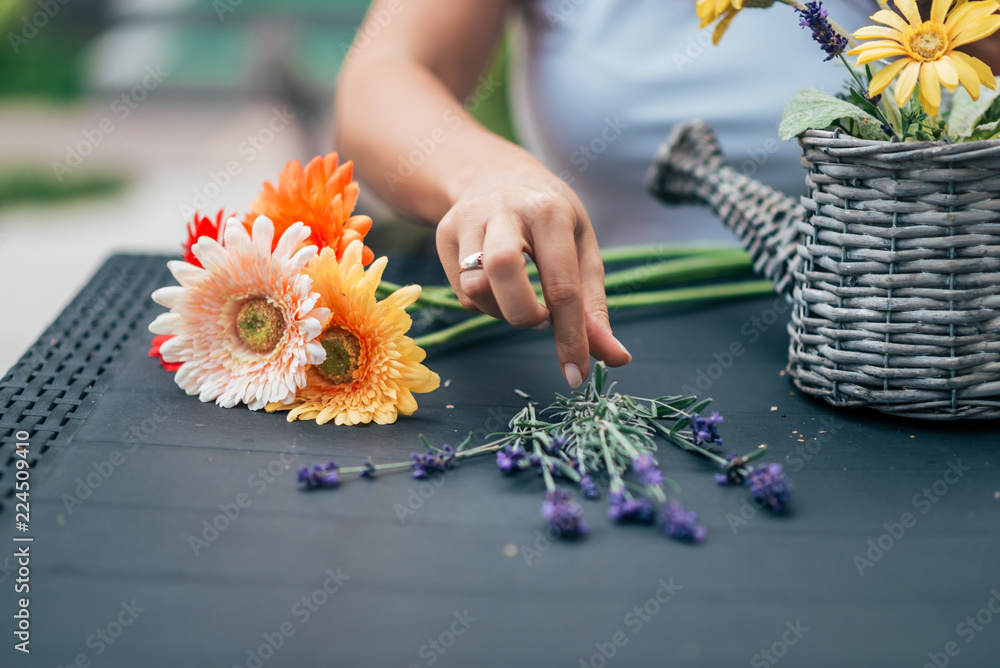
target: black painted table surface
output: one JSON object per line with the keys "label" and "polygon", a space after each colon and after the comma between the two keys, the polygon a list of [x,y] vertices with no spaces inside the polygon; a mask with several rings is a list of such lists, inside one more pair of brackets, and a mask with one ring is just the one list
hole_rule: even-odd
{"label": "black painted table surface", "polygon": [[[428,363],[450,385],[418,398],[420,410],[392,426],[342,427],[286,422],[283,415],[219,408],[185,395],[147,353],[150,336],[145,327],[160,309],[147,298],[153,288],[170,283],[162,256],[115,256],[0,383],[2,526],[3,666],[513,666],[999,666],[1000,660],[1000,486],[997,424],[908,422],[865,411],[842,412],[801,396],[783,374],[787,342],[784,307],[775,297],[614,315],[616,332],[636,358],[631,367],[611,372],[621,391],[643,396],[678,393],[685,384],[715,398],[728,448],[744,451],[766,442],[770,461],[784,462],[797,490],[788,516],[774,517],[747,504],[745,489],[717,487],[709,464],[666,445],[660,460],[710,534],[702,546],[679,545],[652,528],[612,526],[602,502],[583,502],[593,533],[582,543],[551,543],[543,535],[541,479],[530,473],[505,479],[489,456],[465,463],[444,478],[423,484],[403,474],[350,482],[335,491],[303,492],[295,481],[297,467],[334,458],[342,465],[399,460],[418,448],[419,432],[438,444],[495,430],[521,406],[515,387],[546,403],[565,387],[555,362],[551,333],[509,331],[429,355]],[[30,542],[30,656],[13,650],[17,568],[12,537],[28,535]],[[18,430],[28,432],[31,453],[30,530],[15,532],[14,441]]]}

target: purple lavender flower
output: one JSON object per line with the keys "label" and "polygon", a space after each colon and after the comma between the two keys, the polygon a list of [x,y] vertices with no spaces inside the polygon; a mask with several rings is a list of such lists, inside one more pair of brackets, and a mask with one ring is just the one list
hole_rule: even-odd
{"label": "purple lavender flower", "polygon": [[560,450],[566,445],[566,439],[560,436],[555,436],[557,437],[552,438],[550,444],[546,446],[546,450],[550,452]]}
{"label": "purple lavender flower", "polygon": [[609,501],[608,514],[609,518],[618,523],[638,522],[648,524],[652,522],[655,516],[653,502],[646,498],[633,499],[626,497],[623,492],[609,494]]}
{"label": "purple lavender flower", "polygon": [[661,509],[661,517],[666,535],[681,541],[696,543],[702,542],[707,534],[705,528],[697,524],[697,513],[688,510],[681,504],[672,500],[668,500]]}
{"label": "purple lavender flower", "polygon": [[364,470],[360,472],[360,476],[366,478],[371,479],[375,479],[376,469],[375,467],[369,460],[363,461]]}
{"label": "purple lavender flower", "polygon": [[340,467],[333,461],[329,461],[326,465],[321,465],[303,466],[298,473],[298,482],[305,483],[306,489],[312,489],[326,487],[336,487],[339,483],[339,477],[337,471]]}
{"label": "purple lavender flower", "polygon": [[412,460],[411,467],[413,470],[412,477],[418,479],[425,479],[435,472],[444,472],[453,468],[455,454],[452,448],[446,445],[444,448],[444,455],[440,455],[432,450],[428,450],[427,453],[411,453]]}
{"label": "purple lavender flower", "polygon": [[580,487],[582,495],[589,500],[595,500],[600,498],[600,492],[594,480],[588,475],[583,475],[580,482]]}
{"label": "purple lavender flower", "polygon": [[576,538],[584,536],[589,532],[589,528],[582,520],[583,511],[581,507],[567,491],[555,490],[547,492],[541,511],[542,516],[548,520],[549,525],[559,537],[568,538]]}
{"label": "purple lavender flower", "polygon": [[691,426],[694,444],[700,446],[703,442],[721,444],[722,440],[717,430],[717,424],[722,422],[723,418],[716,412],[713,412],[712,416],[707,418],[702,418],[696,413],[691,414]]}
{"label": "purple lavender flower", "polygon": [[751,496],[757,501],[777,513],[781,513],[785,510],[785,506],[792,492],[792,487],[789,481],[785,478],[781,464],[772,463],[764,466],[755,468],[749,473],[746,483],[750,489]]}
{"label": "purple lavender flower", "polygon": [[655,460],[652,455],[644,454],[633,460],[632,467],[640,481],[644,485],[661,485],[663,481],[663,476],[661,471],[658,467]]}
{"label": "purple lavender flower", "polygon": [[717,484],[722,485],[742,485],[745,481],[745,477],[742,468],[746,463],[746,459],[734,453],[727,456],[723,471],[715,476]]}
{"label": "purple lavender flower", "polygon": [[505,446],[503,449],[497,451],[496,455],[498,468],[505,474],[510,475],[521,471],[521,461],[527,458],[525,451],[518,447]]}
{"label": "purple lavender flower", "polygon": [[848,46],[848,40],[833,29],[828,19],[828,11],[822,7],[822,3],[818,1],[806,2],[804,8],[795,10],[800,14],[800,26],[811,29],[813,39],[818,43],[827,55],[823,62],[828,61],[842,54]]}

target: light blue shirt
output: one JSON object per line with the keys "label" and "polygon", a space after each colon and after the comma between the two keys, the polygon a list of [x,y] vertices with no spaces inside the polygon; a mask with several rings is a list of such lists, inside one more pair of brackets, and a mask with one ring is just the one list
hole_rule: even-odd
{"label": "light blue shirt", "polygon": [[[849,74],[840,61],[822,62],[825,56],[791,7],[779,3],[767,9],[740,10],[717,47],[711,44],[711,27],[700,31],[693,0],[526,0],[516,25],[511,74],[511,96],[515,123],[524,144],[579,194],[590,215],[602,247],[641,242],[732,238],[707,209],[663,206],[643,190],[643,178],[657,148],[677,122],[702,118],[716,129],[731,166],[795,196],[804,192],[804,174],[799,163],[800,150],[795,142],[782,143],[775,133],[783,108],[799,88],[814,87],[833,93],[841,91]],[[876,0],[830,0],[823,4],[848,32],[872,22],[867,18],[878,9]]]}

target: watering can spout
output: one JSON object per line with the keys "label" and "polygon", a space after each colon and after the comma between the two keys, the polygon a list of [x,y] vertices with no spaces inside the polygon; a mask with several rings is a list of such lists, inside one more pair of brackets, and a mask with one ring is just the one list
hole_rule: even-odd
{"label": "watering can spout", "polygon": [[791,198],[727,166],[719,142],[712,128],[700,120],[676,125],[668,138],[659,149],[646,177],[646,190],[667,204],[706,203],[737,237],[752,259],[755,271],[771,280],[779,294],[791,302],[793,287],[793,277],[804,260],[795,252],[803,238],[799,223],[804,220],[806,210]]}

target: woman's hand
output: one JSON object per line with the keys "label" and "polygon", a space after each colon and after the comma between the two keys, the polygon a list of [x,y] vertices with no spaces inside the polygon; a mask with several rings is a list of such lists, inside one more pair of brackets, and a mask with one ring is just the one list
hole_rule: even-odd
{"label": "woman's hand", "polygon": [[[609,366],[621,366],[631,361],[631,355],[612,334],[607,314],[603,266],[593,229],[583,205],[568,186],[527,153],[510,157],[506,164],[493,165],[487,174],[472,181],[438,225],[437,244],[439,255],[455,293],[466,308],[486,313],[522,328],[544,328],[551,320],[560,366],[568,383],[575,388],[589,375],[589,356],[605,361]],[[538,268],[545,304],[540,303],[525,271],[525,252],[534,260]],[[459,271],[460,260],[483,251],[483,269]]]}

